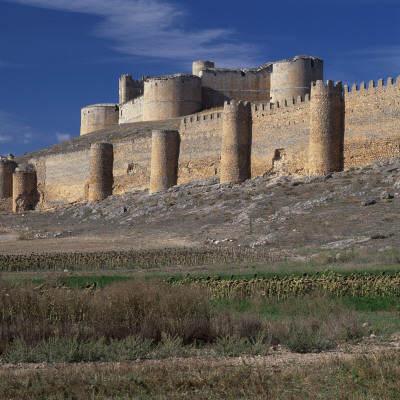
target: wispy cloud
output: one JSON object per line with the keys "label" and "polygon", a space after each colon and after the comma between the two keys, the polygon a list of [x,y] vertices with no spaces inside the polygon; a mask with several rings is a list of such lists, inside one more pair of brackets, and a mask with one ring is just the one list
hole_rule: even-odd
{"label": "wispy cloud", "polygon": [[31,127],[27,125],[17,116],[13,114],[0,110],[0,143],[21,143],[26,144],[30,143],[35,136]]}
{"label": "wispy cloud", "polygon": [[71,139],[72,137],[71,135],[66,133],[56,132],[55,135],[56,137],[58,142],[66,141]]}
{"label": "wispy cloud", "polygon": [[163,0],[26,0],[7,0],[11,2],[50,9],[95,15],[101,18],[93,33],[98,36],[113,40],[113,50],[126,54],[147,57],[154,57],[186,61],[198,59],[211,59],[215,61],[221,66],[229,65],[239,67],[247,65],[252,62],[256,62],[257,49],[255,45],[235,40],[235,30],[221,28],[196,30],[185,27],[183,23],[185,11],[177,5]]}
{"label": "wispy cloud", "polygon": [[9,135],[0,135],[0,143],[7,143],[12,141],[12,137]]}

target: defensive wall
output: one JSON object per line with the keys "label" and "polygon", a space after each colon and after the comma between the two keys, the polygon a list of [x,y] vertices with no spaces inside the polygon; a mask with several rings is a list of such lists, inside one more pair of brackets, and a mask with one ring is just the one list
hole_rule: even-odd
{"label": "defensive wall", "polygon": [[[33,207],[52,207],[58,204],[100,200],[111,194],[118,194],[147,189],[153,192],[166,189],[172,185],[218,177],[221,182],[239,182],[249,178],[276,173],[303,175],[319,175],[345,168],[362,166],[377,161],[400,156],[400,75],[396,80],[390,79],[348,87],[331,81],[310,83],[309,94],[266,102],[225,101],[222,106],[173,119],[155,122],[139,122],[116,125],[102,131],[91,133],[55,146],[55,151],[24,157],[36,174],[22,178],[20,171],[10,173],[11,164],[0,163],[0,193],[10,194],[10,178],[15,182],[17,193],[12,193],[13,199],[33,196],[33,201],[23,200],[20,211]],[[178,86],[188,78],[190,88],[200,77],[186,73],[183,80],[178,79]],[[143,102],[144,94],[126,102]],[[135,126],[143,127],[140,134],[132,131]],[[35,179],[35,194],[31,187]],[[202,76],[205,70],[201,69],[197,73]],[[24,192],[22,185],[29,186]],[[96,141],[104,144],[93,145]]]}
{"label": "defensive wall", "polygon": [[376,82],[371,81],[367,84],[363,82],[359,85],[344,86],[345,119],[344,123],[345,127],[344,144],[344,168],[352,166],[357,167],[369,164],[376,161],[400,155],[400,77],[395,81],[391,78],[387,79],[386,84],[382,78]]}

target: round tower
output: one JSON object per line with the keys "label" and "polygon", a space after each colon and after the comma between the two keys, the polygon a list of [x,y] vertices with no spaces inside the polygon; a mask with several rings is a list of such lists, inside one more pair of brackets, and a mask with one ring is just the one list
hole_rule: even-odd
{"label": "round tower", "polygon": [[4,199],[7,198],[12,197],[13,189],[13,174],[18,165],[14,161],[6,159],[1,159],[0,162],[0,199]]}
{"label": "round tower", "polygon": [[99,104],[89,105],[81,109],[81,125],[80,134],[81,136],[95,131],[112,127],[118,125],[119,111],[118,105],[111,103],[105,103],[103,104]]}
{"label": "round tower", "polygon": [[170,187],[176,185],[177,181],[178,151],[179,153],[179,132],[176,130],[153,130],[152,133],[151,168],[150,183],[150,193],[168,189]]}
{"label": "round tower", "polygon": [[88,198],[89,202],[93,202],[105,199],[112,194],[113,180],[113,145],[108,143],[96,143],[91,145],[90,152],[90,160],[89,185]]}
{"label": "round tower", "polygon": [[224,104],[223,121],[223,128],[221,158],[221,169],[220,182],[240,182],[250,178],[250,148],[251,126],[251,104],[247,103],[231,101]]}
{"label": "round tower", "polygon": [[130,100],[134,97],[133,90],[133,83],[134,83],[131,75],[129,74],[123,74],[119,79],[119,103],[121,104]]}
{"label": "round tower", "polygon": [[333,81],[328,80],[325,87],[322,81],[317,81],[311,88],[310,121],[309,152],[309,175],[323,175],[328,173],[342,170],[343,166],[343,140],[344,118],[344,110],[342,92],[342,83],[337,81],[335,87]]}
{"label": "round tower", "polygon": [[316,57],[304,56],[297,56],[292,59],[286,59],[273,63],[273,68],[271,76],[271,88],[270,90],[271,102],[273,102],[285,99],[296,98],[301,95],[303,99],[306,94],[310,94],[311,82],[323,79],[323,60]]}
{"label": "round tower", "polygon": [[20,212],[25,212],[33,209],[36,202],[36,171],[32,165],[23,165],[15,169],[13,176],[13,212],[17,213]]}
{"label": "round tower", "polygon": [[214,62],[210,61],[194,61],[192,65],[192,74],[198,76],[200,76],[200,71],[204,69],[210,68],[214,68],[215,66]]}
{"label": "round tower", "polygon": [[179,117],[197,112],[201,109],[201,78],[190,74],[176,74],[176,75],[156,77],[148,80],[144,83],[143,121],[147,121],[160,120]]}
{"label": "round tower", "polygon": [[133,99],[137,98],[143,94],[143,80],[133,81],[131,74],[123,74],[119,80],[119,105]]}

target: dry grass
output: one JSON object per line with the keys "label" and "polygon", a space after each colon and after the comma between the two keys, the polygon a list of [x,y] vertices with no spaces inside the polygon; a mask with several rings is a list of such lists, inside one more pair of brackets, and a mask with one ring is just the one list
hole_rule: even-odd
{"label": "dry grass", "polygon": [[267,366],[261,361],[253,364],[228,362],[223,360],[207,360],[189,359],[185,361],[173,359],[159,362],[104,364],[104,363],[49,366],[43,369],[1,369],[0,374],[0,397],[6,399],[86,399],[90,398],[137,399],[273,399],[378,399],[383,400],[398,399],[400,368],[400,351],[369,356],[359,356],[353,359],[343,360],[339,358],[307,365],[287,365],[283,368]]}
{"label": "dry grass", "polygon": [[239,312],[232,306],[211,302],[205,290],[188,286],[172,287],[156,280],[147,281],[135,280],[111,285],[100,289],[69,289],[61,284],[58,288],[35,287],[31,284],[19,285],[3,284],[0,290],[0,353],[4,359],[15,362],[26,361],[47,361],[114,360],[117,348],[121,359],[152,358],[167,357],[171,355],[187,356],[197,351],[229,355],[246,354],[267,354],[271,342],[284,343],[295,352],[318,352],[344,341],[359,339],[366,333],[356,313],[345,309],[338,300],[332,301],[322,297],[314,297],[279,301],[250,297],[253,304],[247,312]]}

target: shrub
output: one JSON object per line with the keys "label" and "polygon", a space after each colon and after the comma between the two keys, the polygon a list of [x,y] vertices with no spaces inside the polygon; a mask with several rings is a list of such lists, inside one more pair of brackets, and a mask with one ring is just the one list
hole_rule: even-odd
{"label": "shrub", "polygon": [[289,336],[284,340],[284,344],[292,351],[297,353],[301,353],[320,352],[324,350],[330,349],[334,347],[333,342],[324,336],[320,329],[314,329],[311,327],[300,324],[296,322],[292,322],[290,327]]}

